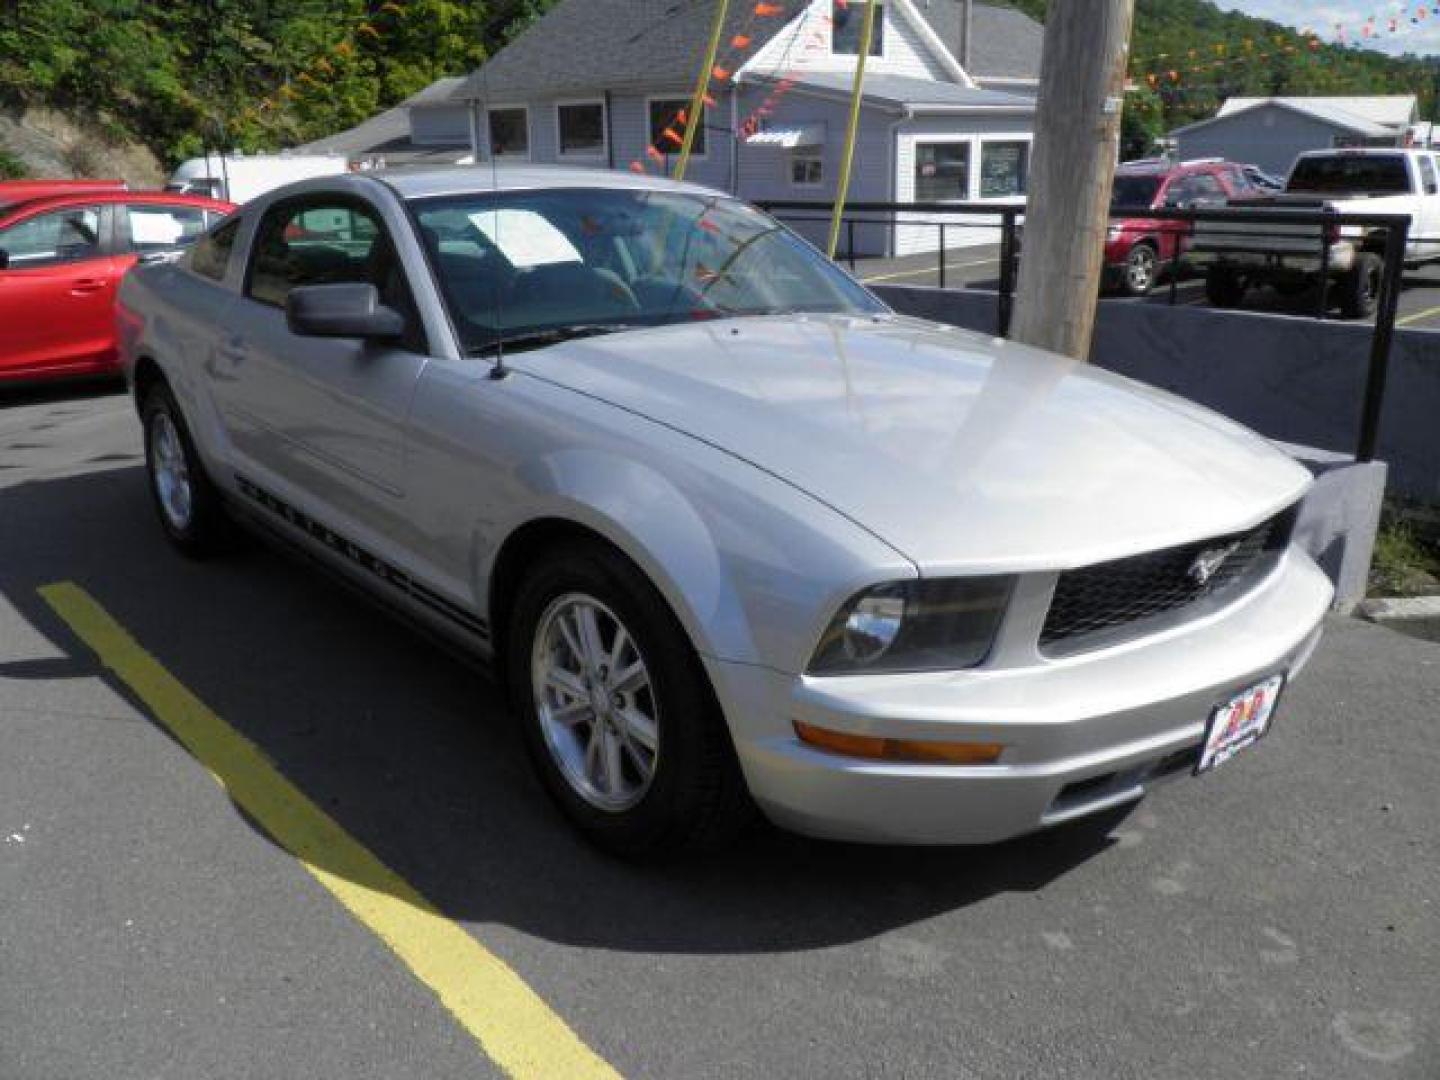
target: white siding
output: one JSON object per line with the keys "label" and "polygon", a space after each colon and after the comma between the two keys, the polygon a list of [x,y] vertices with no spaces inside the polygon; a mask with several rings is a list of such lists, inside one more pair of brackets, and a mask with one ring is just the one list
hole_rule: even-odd
{"label": "white siding", "polygon": [[[774,130],[809,124],[824,124],[826,132],[825,145],[816,149],[823,160],[823,183],[818,187],[796,187],[791,183],[790,152],[774,147],[740,146],[739,194],[750,201],[791,200],[834,202],[848,115],[848,103],[815,97],[794,90],[783,99],[768,124]],[[888,201],[894,198],[891,189],[891,131],[895,115],[866,107],[862,112],[849,194],[850,202]],[[855,231],[856,249],[859,254],[884,254],[888,246],[889,226],[857,224]],[[823,248],[828,237],[829,217],[803,221],[791,214],[781,213],[780,218],[802,235]],[[762,90],[746,88],[741,97],[741,118],[765,98]],[[842,251],[847,247],[849,228],[841,236]]]}
{"label": "white siding", "polygon": [[[832,55],[829,16],[833,0],[815,1],[743,66],[742,71],[766,75],[812,72],[853,73],[857,57]],[[869,57],[866,72],[909,76],[950,82],[954,81],[921,39],[915,28],[893,1],[884,5],[883,55]]]}
{"label": "white siding", "polygon": [[[917,120],[904,125],[897,136],[895,202],[915,201],[915,167],[917,143],[940,142],[962,142],[970,145],[969,191],[965,201],[1001,205],[1024,205],[1024,197],[980,199],[979,185],[982,144],[987,141],[1030,141],[1032,137],[1030,118],[1024,117],[957,116],[952,118]],[[955,214],[941,217],[930,215],[901,215],[901,219],[915,224],[901,224],[897,230],[895,254],[900,255],[934,251],[939,247],[939,230],[932,222],[946,221],[946,245],[950,248],[999,243],[998,217]]]}

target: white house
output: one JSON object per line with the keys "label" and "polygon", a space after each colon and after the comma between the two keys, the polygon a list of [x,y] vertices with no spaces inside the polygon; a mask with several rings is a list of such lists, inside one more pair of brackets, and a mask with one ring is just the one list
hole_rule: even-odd
{"label": "white house", "polygon": [[[1013,8],[960,0],[733,0],[723,38],[723,49],[686,178],[754,200],[834,200],[865,4],[878,3],[850,195],[851,202],[1024,202],[1043,34],[1041,26]],[[661,173],[673,170],[686,109],[714,18],[716,0],[564,0],[470,77],[435,84],[392,113],[367,122],[390,140],[386,163],[437,154],[587,165]],[[866,255],[934,250],[939,233],[912,215],[855,228],[855,251]],[[987,229],[949,229],[949,245],[994,242],[999,234]],[[312,145],[334,151],[369,137],[361,127]],[[825,226],[790,222],[818,239]],[[409,130],[396,131],[403,114]]]}

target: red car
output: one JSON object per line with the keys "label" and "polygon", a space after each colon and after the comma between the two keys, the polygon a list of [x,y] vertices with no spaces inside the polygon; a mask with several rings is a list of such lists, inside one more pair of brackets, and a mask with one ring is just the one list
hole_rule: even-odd
{"label": "red car", "polygon": [[0,210],[0,383],[119,372],[113,308],[118,282],[140,259],[167,257],[235,208],[232,204],[197,196],[96,188],[85,192],[30,199]]}
{"label": "red car", "polygon": [[[1229,199],[1259,194],[1238,163],[1206,160],[1176,163],[1159,161],[1122,164],[1116,171],[1111,200],[1112,211],[1140,211],[1160,207],[1182,209],[1224,206]],[[1138,297],[1148,293],[1173,259],[1187,250],[1189,227],[1187,222],[1158,220],[1138,214],[1134,217],[1112,217],[1105,244],[1106,284]]]}

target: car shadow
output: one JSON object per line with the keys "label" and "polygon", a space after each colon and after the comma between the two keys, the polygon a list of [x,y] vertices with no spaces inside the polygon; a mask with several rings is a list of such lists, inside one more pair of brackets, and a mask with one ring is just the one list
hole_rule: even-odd
{"label": "car shadow", "polygon": [[0,593],[65,655],[44,662],[0,656],[0,694],[5,679],[102,678],[147,716],[146,707],[106,671],[36,593],[44,584],[72,580],[96,599],[142,646],[226,722],[249,738],[297,788],[446,914],[462,921],[498,922],[555,942],[620,950],[708,953],[805,950],[862,939],[1002,894],[1036,891],[1107,848],[1116,817],[987,848],[870,847],[812,841],[760,824],[732,849],[666,866],[634,866],[605,857],[573,835],[534,781],[499,692],[487,677],[307,564],[260,543],[223,561],[195,562],[170,550],[153,518],[141,468],[127,467],[76,477],[22,483],[0,491],[0,520],[24,524],[0,533]]}
{"label": "car shadow", "polygon": [[10,384],[0,383],[0,411],[20,406],[71,401],[81,401],[124,393],[126,389],[123,379],[116,376],[86,376],[75,378]]}

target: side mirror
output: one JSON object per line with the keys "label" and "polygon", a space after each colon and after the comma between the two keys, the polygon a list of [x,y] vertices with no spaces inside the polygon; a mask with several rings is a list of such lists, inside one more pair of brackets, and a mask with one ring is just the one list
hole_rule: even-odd
{"label": "side mirror", "polygon": [[299,336],[351,338],[374,340],[394,339],[403,336],[406,327],[404,317],[398,312],[381,304],[377,289],[371,284],[344,283],[296,287],[289,292],[286,303],[286,317],[289,330]]}

